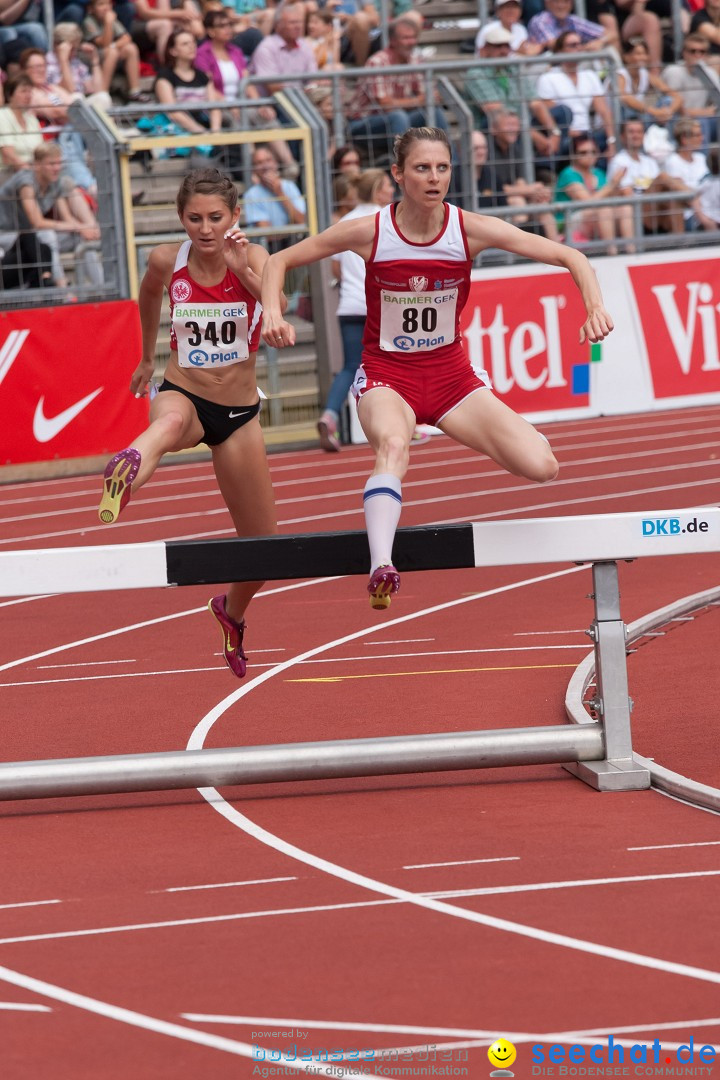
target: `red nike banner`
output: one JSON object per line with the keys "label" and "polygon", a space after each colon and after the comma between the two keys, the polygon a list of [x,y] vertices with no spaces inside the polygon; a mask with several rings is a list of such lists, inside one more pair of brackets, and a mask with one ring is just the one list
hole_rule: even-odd
{"label": "red nike banner", "polygon": [[133,301],[119,301],[100,304],[0,312],[0,465],[109,454],[130,443],[147,424],[148,408],[147,399],[135,399],[129,390],[130,379],[141,355],[141,337],[137,306]]}

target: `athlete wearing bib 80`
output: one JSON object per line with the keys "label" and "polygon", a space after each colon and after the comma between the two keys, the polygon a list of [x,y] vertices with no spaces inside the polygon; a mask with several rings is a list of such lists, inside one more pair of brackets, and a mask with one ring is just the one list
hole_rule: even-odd
{"label": "athlete wearing bib 80", "polygon": [[543,483],[555,478],[558,466],[546,439],[493,395],[486,373],[474,373],[462,349],[458,316],[467,299],[471,261],[485,248],[496,248],[569,270],[580,292],[588,316],[580,329],[580,342],[601,342],[613,328],[589,261],[578,251],[521,230],[498,219],[460,211],[444,203],[451,179],[451,153],[446,133],[436,128],[414,128],[396,138],[393,176],[403,193],[398,203],[374,216],[340,223],[269,258],[262,276],[263,336],[268,344],[280,347],[294,343],[294,330],[283,318],[281,300],[285,271],[350,249],[365,259],[368,318],[363,344],[363,361],[354,387],[360,423],[375,453],[375,467],[363,493],[372,572],[368,586],[371,607],[386,608],[401,582],[390,557],[401,508],[401,481],[409,464],[409,446],[416,422],[435,424],[458,442],[490,457],[512,474]]}
{"label": "athlete wearing bib 80", "polygon": [[[177,196],[178,214],[189,239],[182,243],[161,245],[152,250],[138,296],[144,352],[129,385],[136,397],[146,396],[155,365],[155,352],[164,290],[169,292],[171,316],[170,355],[164,379],[150,405],[150,425],[131,445],[114,456],[105,469],[99,516],[104,523],[113,523],[134,492],[150,478],[165,453],[192,447],[203,441],[210,447],[217,482],[239,536],[273,535],[277,530],[273,495],[258,413],[260,408],[255,369],[262,311],[259,301],[261,275],[268,253],[261,247],[250,243],[237,226],[237,192],[233,183],[216,169],[204,169],[186,174]],[[223,630],[223,655],[230,669],[241,679],[247,670],[243,646],[245,608],[262,583],[231,583],[226,594],[213,598],[208,606]]]}

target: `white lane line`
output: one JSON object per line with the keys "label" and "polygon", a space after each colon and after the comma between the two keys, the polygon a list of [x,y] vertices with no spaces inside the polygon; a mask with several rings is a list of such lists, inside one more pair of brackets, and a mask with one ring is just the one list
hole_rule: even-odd
{"label": "white lane line", "polygon": [[375,641],[369,642],[365,642],[366,647],[377,647],[380,645],[384,646],[394,644],[426,643],[435,641],[437,639],[433,638],[417,638],[384,640],[379,643]]}
{"label": "white lane line", "polygon": [[[208,499],[218,503],[220,497],[217,488],[213,486],[201,491],[179,493],[174,495],[163,493],[154,494],[156,486],[147,489],[144,498],[144,506]],[[1,518],[3,524],[8,525],[41,520],[50,518],[92,513],[96,507],[94,503],[90,505],[52,509]],[[627,451],[622,454],[600,456],[561,462],[561,469],[581,468],[627,460]],[[480,479],[497,479],[501,476],[495,468],[481,471],[475,470],[465,473],[455,473],[446,479],[456,484],[471,481],[475,483]],[[354,478],[354,474],[341,473],[334,476],[302,479],[276,483],[276,489],[284,486],[301,487],[304,492],[308,483],[335,481],[342,483]],[[717,440],[664,449],[664,455],[693,453],[699,451],[716,449]],[[315,503],[318,499],[318,493],[312,493],[276,499],[276,506]],[[403,482],[403,492],[437,484],[437,477],[410,478],[416,474],[412,473]],[[357,488],[351,487],[324,493],[322,499],[356,498]],[[657,458],[657,449],[633,452],[633,460],[644,458]],[[643,475],[651,470],[638,470],[598,477],[598,479],[616,478],[620,475]],[[713,459],[704,463],[687,463],[687,467],[713,467]],[[565,477],[560,483],[570,484],[579,482],[575,477]],[[435,467],[445,468],[454,462],[440,462]],[[507,489],[507,493],[513,490],[528,490],[531,485],[524,485],[517,489]],[[682,466],[663,466],[664,471],[676,469]],[[219,507],[208,512],[221,513],[225,507]],[[468,458],[458,459],[458,463],[467,464]],[[364,471],[355,476],[366,476]],[[457,498],[461,496],[448,496],[445,498]]]}
{"label": "white lane line", "polygon": [[587,635],[587,629],[573,629],[571,630],[547,630],[523,632],[514,632],[512,636],[534,636],[567,635],[580,634]]}
{"label": "white lane line", "polygon": [[679,872],[649,875],[632,875],[590,879],[568,880],[493,887],[482,887],[467,889],[433,891],[422,894],[430,897],[453,898],[533,892],[560,889],[657,881],[711,877],[720,876],[720,870],[708,870],[692,872]]}
{"label": "white lane line", "polygon": [[[610,499],[622,499],[664,492],[679,491],[685,493],[692,488],[717,484],[718,479],[716,475],[703,480],[686,481],[683,474],[676,483],[612,493],[606,495],[578,496],[572,499],[573,505],[591,504]],[[456,495],[404,501],[404,508],[419,507],[471,498],[485,498],[489,495],[506,496],[535,491],[538,484],[529,484],[506,488],[493,488]],[[133,520],[120,520],[113,525],[113,533],[118,539],[122,529],[158,524],[167,526],[168,521],[177,522],[200,517],[204,519],[228,513],[224,506],[218,509],[195,513],[178,514]],[[81,535],[86,538],[100,532],[107,538],[107,525],[89,526],[14,537],[0,540],[0,545],[18,545],[43,540]],[[480,515],[467,515],[443,519],[447,523],[511,515],[525,515],[537,509],[568,508],[568,499],[544,503],[515,506],[507,510]],[[279,526],[295,526],[309,523],[355,517],[361,518],[363,513],[362,504],[351,509],[329,511],[325,513],[306,515],[280,521]],[[587,486],[590,481],[593,485],[604,479],[625,478],[638,475],[654,475],[653,470],[637,470],[629,473],[615,473],[604,476],[586,476],[553,481],[553,490],[568,484]],[[165,536],[164,541],[235,535],[234,530],[229,527],[220,530]],[[691,468],[702,468],[717,465],[716,461],[678,465],[685,471]],[[676,467],[670,466],[663,473],[671,472]]]}
{"label": "white lane line", "polygon": [[[306,851],[261,827],[226,801],[215,788],[197,788],[211,807],[248,835],[293,859],[335,877],[376,893],[410,903],[430,911],[548,944],[649,969],[720,985],[720,972],[601,944],[465,909],[428,897],[416,895],[405,890],[356,872]],[[210,730],[227,709],[264,682],[297,663],[366,635],[367,629],[337,639],[282,662],[273,670],[262,673],[224,699],[197,724],[187,743],[187,750],[201,749]],[[469,602],[573,573],[571,569],[519,581],[469,597],[463,597],[379,624],[378,629],[396,626]]]}
{"label": "white lane line", "polygon": [[29,603],[35,601],[46,599],[55,594],[39,594],[31,596],[16,598],[0,602],[0,608],[8,607],[20,604]]}
{"label": "white lane line", "polygon": [[108,659],[108,660],[89,662],[79,662],[61,664],[45,665],[38,665],[38,670],[56,670],[68,668],[72,668],[96,666],[106,666],[116,664],[132,664],[140,662],[136,659]]}
{"label": "white lane line", "polygon": [[171,887],[161,890],[152,890],[156,893],[172,893],[203,890],[222,888],[229,888],[240,887],[263,884],[285,882],[298,880],[298,876],[287,876],[283,877],[276,877],[265,879],[258,879],[187,886]]}
{"label": "white lane line", "polygon": [[[538,646],[470,649],[466,650],[449,650],[433,652],[419,651],[411,653],[398,653],[326,658],[304,661],[301,666],[317,664],[321,665],[371,661],[388,659],[393,660],[404,658],[420,658],[424,656],[447,656],[475,654],[515,652],[524,653],[530,651],[577,650],[588,651],[589,645],[564,645],[560,646]],[[119,673],[106,672],[98,675],[84,675],[14,681],[0,684],[0,688],[10,688],[24,686],[44,686],[54,684],[174,675],[181,675],[225,670],[225,662],[213,666],[143,671],[123,671]],[[115,661],[102,661],[91,664],[38,665],[38,670],[44,668],[94,666],[109,666]],[[272,668],[276,665],[274,661],[269,663],[252,664],[253,669]],[[361,678],[366,676],[344,676],[348,678]],[[220,657],[222,653],[213,653],[214,656]],[[284,652],[288,650],[263,650]],[[124,663],[131,663],[135,661],[117,661]]]}
{"label": "white lane line", "polygon": [[498,1036],[486,1030],[465,1029],[382,1023],[365,1023],[345,1021],[333,1021],[325,1019],[304,1019],[197,1013],[182,1013],[182,1018],[190,1021],[276,1029],[300,1029],[337,1031],[372,1032],[395,1034],[411,1034],[446,1037],[462,1037],[480,1039],[492,1037],[493,1042]]}
{"label": "white lane line", "polygon": [[[0,672],[14,668],[38,659],[64,652],[69,649],[112,638],[118,635],[187,616],[207,612],[207,606],[203,606],[131,624],[85,638],[62,644],[0,665]],[[269,589],[265,589],[256,595],[255,599],[308,587],[329,581],[340,580],[337,578],[318,578]]]}
{"label": "white lane line", "polygon": [[503,862],[514,861],[520,861],[520,857],[513,856],[511,857],[500,857],[442,862],[404,865],[401,869],[408,870],[442,867],[468,865]]}
{"label": "white lane line", "polygon": [[45,1013],[53,1011],[47,1006],[37,1004],[13,1002],[6,1002],[0,1001],[0,1011],[43,1012]]}
{"label": "white lane line", "polygon": [[0,910],[42,906],[59,904],[63,902],[59,899],[49,899],[51,900],[32,901],[12,903],[0,904]]}
{"label": "white lane line", "polygon": [[708,813],[714,816],[720,816],[720,811],[708,806],[702,806],[660,789],[655,789],[655,793],[671,800],[677,802],[686,807],[694,810]]}
{"label": "white lane line", "polygon": [[[0,980],[19,986],[29,991],[79,1009],[138,1028],[250,1059],[256,1059],[256,1047],[249,1044],[187,1027],[114,1005],[23,974],[0,966]],[[337,1067],[316,1061],[302,1062],[285,1055],[280,1055],[279,1061],[276,1057],[272,1064],[294,1069],[301,1073],[317,1076],[337,1077]],[[379,1076],[374,1071],[366,1075]]]}
{"label": "white lane line", "polygon": [[18,944],[42,941],[81,938],[147,930],[152,930],[211,924],[290,915],[302,915],[324,912],[396,904],[402,902],[395,899],[305,906],[275,909],[268,909],[246,912],[234,912],[220,915],[206,916],[132,924],[126,924],[33,934],[1,938],[0,945]]}
{"label": "white lane line", "polygon": [[654,845],[631,847],[626,848],[627,851],[648,851],[670,849],[695,847],[714,846],[720,845],[720,840],[714,841],[692,842],[669,844]]}

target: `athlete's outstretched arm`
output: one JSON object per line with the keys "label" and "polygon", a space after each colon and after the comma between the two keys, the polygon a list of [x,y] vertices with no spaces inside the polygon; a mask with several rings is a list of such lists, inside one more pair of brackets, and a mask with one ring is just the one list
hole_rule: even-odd
{"label": "athlete's outstretched arm", "polygon": [[295,344],[295,328],[282,318],[281,298],[287,271],[293,267],[304,266],[350,249],[366,259],[370,256],[374,234],[374,215],[369,215],[346,223],[340,222],[314,237],[309,237],[290,247],[270,256],[265,264],[262,275],[261,298],[263,310],[263,339],[269,346],[282,347]]}
{"label": "athlete's outstretched arm", "polygon": [[612,330],[614,326],[611,316],[605,309],[601,292],[595,273],[588,259],[579,251],[542,237],[527,233],[500,219],[488,216],[464,213],[463,218],[472,256],[486,248],[493,247],[551,265],[564,267],[569,271],[581,294],[588,317],[580,329],[580,343],[602,341]]}
{"label": "athlete's outstretched arm", "polygon": [[153,374],[155,363],[155,352],[161,314],[161,309],[164,289],[170,279],[177,246],[161,245],[151,251],[148,261],[147,269],[140,286],[138,298],[138,306],[141,324],[142,338],[142,353],[140,361],[131,378],[130,390],[137,398],[147,394],[147,386]]}

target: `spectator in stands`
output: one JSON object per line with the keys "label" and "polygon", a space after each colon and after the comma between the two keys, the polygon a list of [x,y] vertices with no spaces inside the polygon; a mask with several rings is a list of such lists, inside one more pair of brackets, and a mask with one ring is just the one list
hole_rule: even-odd
{"label": "spectator in stands", "polygon": [[720,150],[713,146],[708,155],[709,172],[700,183],[696,205],[696,212],[698,220],[702,228],[707,231],[717,231],[720,227]]}
{"label": "spectator in stands", "polygon": [[579,41],[578,50],[585,52],[591,52],[618,46],[619,40],[616,21],[612,26],[612,20],[607,27],[580,17],[572,12],[573,0],[544,0],[545,10],[531,18],[528,25],[528,35],[531,43],[541,45],[544,50],[559,51],[554,47],[562,34],[571,30]]}
{"label": "spectator in stands", "polygon": [[603,240],[606,244],[605,254],[617,255],[616,234],[626,240],[625,251],[635,250],[632,243],[633,231],[632,208],[629,204],[617,207],[588,207],[594,200],[632,194],[632,189],[625,186],[624,171],[618,171],[612,181],[608,181],[603,170],[597,167],[598,149],[590,134],[584,133],[573,138],[570,165],[561,171],[556,182],[555,201],[579,204],[586,207],[562,216],[559,223],[573,243]]}
{"label": "spectator in stands", "polygon": [[622,43],[623,66],[617,69],[617,86],[624,119],[636,118],[642,120],[645,126],[652,124],[667,125],[682,108],[682,98],[679,93],[668,86],[659,72],[650,66],[650,58],[646,42],[640,38],[633,38]]}
{"label": "spectator in stands", "polygon": [[[708,166],[706,156],[700,150],[703,140],[703,132],[698,120],[687,117],[683,117],[676,121],[673,128],[673,135],[678,149],[665,160],[665,171],[669,176],[679,179],[686,189],[691,190],[695,196],[702,181],[708,175]],[[698,198],[694,196],[683,212],[685,231],[694,231],[700,227],[700,222],[697,216]]]}
{"label": "spectator in stands", "polygon": [[[32,168],[15,174],[0,189],[0,203],[6,212],[12,213],[19,233],[35,232],[39,242],[50,248],[52,280],[57,287],[66,288],[68,283],[60,258],[60,252],[75,251],[77,258],[77,275],[79,284],[102,285],[102,268],[97,249],[100,231],[86,200],[68,177],[62,175],[62,151],[57,143],[47,142],[35,150]],[[0,229],[5,230],[5,225],[0,221]]]}
{"label": "spectator in stands", "polygon": [[[492,205],[522,206],[527,207],[550,203],[553,192],[547,185],[538,181],[530,182],[525,178],[519,138],[520,134],[520,119],[516,111],[499,109],[492,112],[490,130],[487,140],[487,160],[483,173],[489,180],[490,191],[495,200]],[[559,235],[555,218],[550,212],[536,214],[518,215],[510,218],[511,223],[532,232],[543,232],[549,239],[557,240]]]}
{"label": "spectator in stands", "polygon": [[351,144],[345,144],[343,147],[337,148],[332,157],[331,162],[331,170],[333,175],[340,173],[347,174],[351,176],[358,176],[361,171],[361,159],[359,151]]}
{"label": "spectator in stands", "polygon": [[296,3],[282,4],[276,11],[274,32],[266,37],[257,47],[253,53],[250,65],[251,74],[263,77],[265,81],[264,87],[260,88],[261,96],[267,96],[283,88],[282,75],[312,74],[317,71],[317,63],[313,49],[303,40],[304,26],[304,5]]}
{"label": "spectator in stands", "polygon": [[85,39],[93,43],[99,51],[103,81],[103,89],[109,93],[115,73],[119,66],[123,68],[127,83],[127,98],[130,103],[149,100],[140,88],[140,61],[138,48],[117,16],[111,0],[89,0],[86,14],[82,24]]}
{"label": "spectator in stands", "polygon": [[704,5],[694,12],[690,24],[690,32],[698,34],[704,38],[709,44],[709,56],[708,63],[712,62],[714,58],[720,57],[720,0],[705,0]]}
{"label": "spectator in stands", "polygon": [[34,111],[31,107],[32,95],[32,82],[27,75],[21,74],[6,81],[4,89],[7,104],[0,108],[0,159],[3,168],[15,171],[24,169],[32,162],[34,150],[43,143],[42,129]]}
{"label": "spectator in stands", "polygon": [[190,30],[179,28],[173,31],[167,43],[166,51],[168,60],[167,66],[159,71],[154,86],[154,90],[157,101],[169,107],[180,104],[205,102],[209,110],[187,112],[177,109],[167,110],[167,118],[181,130],[193,134],[203,134],[208,131],[219,132],[221,128],[221,112],[210,107],[221,98],[207,73],[196,66],[195,60],[198,49],[197,42]]}
{"label": "spectator in stands", "polygon": [[[209,10],[202,19],[208,37],[198,47],[195,63],[196,68],[207,73],[211,79],[219,98],[238,98],[240,94],[240,82],[247,74],[247,64],[242,50],[232,42],[233,22],[225,10]],[[271,106],[259,106],[243,116],[239,109],[233,109],[228,116],[237,129],[241,129],[245,122],[257,127],[281,127],[276,112]],[[280,139],[272,144],[273,152],[289,174],[296,175],[298,170],[287,142]],[[244,98],[257,99],[260,94],[255,84],[248,84],[243,93]],[[235,155],[231,155],[229,166],[232,172],[236,168]]]}
{"label": "spectator in stands", "polygon": [[36,0],[0,0],[0,44],[4,45],[19,39],[25,42],[29,46],[47,50],[49,44],[47,31],[42,20],[43,5]]}
{"label": "spectator in stands", "polygon": [[[538,98],[534,81],[521,73],[515,65],[486,67],[480,64],[467,72],[464,83],[464,97],[472,107],[479,128],[486,129],[494,112],[506,109],[517,110],[522,102],[528,102],[533,124],[531,134],[534,152],[541,158],[551,160],[559,153],[564,130],[564,141],[567,146],[567,132],[572,114],[566,105],[556,104],[551,110],[545,101]],[[511,33],[506,27],[497,24],[485,34],[485,42],[479,52],[482,59],[499,59],[509,55],[511,44]]]}
{"label": "spectator in stands", "polygon": [[180,0],[176,7],[170,0],[134,0],[134,18],[132,28],[132,35],[143,54],[151,50],[155,52],[160,65],[167,63],[166,50],[168,41],[174,29],[188,29],[198,41],[204,37],[204,30],[199,7],[194,0]]}
{"label": "spectator in stands", "polygon": [[[381,12],[372,0],[326,0],[321,11],[330,15],[340,32],[340,60],[344,63],[353,64],[359,67],[364,66],[379,32]],[[422,28],[422,16],[419,22]]]}
{"label": "spectator in stands", "polygon": [[530,42],[527,29],[521,20],[522,10],[520,0],[495,0],[494,11],[496,18],[490,20],[480,27],[475,40],[475,46],[477,55],[483,55],[481,51],[487,42],[487,34],[501,27],[510,34],[509,51],[511,55],[537,55],[543,51],[544,46],[538,42]]}
{"label": "spectator in stands", "polygon": [[[579,68],[582,42],[579,34],[573,30],[562,31],[552,48],[555,54],[572,53],[579,59],[563,61],[538,77],[537,94],[551,108],[557,105],[566,105],[572,110],[569,134],[573,137],[593,129],[593,122],[595,118],[603,127],[593,132],[598,143],[608,156],[614,153],[616,141],[613,116],[600,80],[594,71]],[[556,0],[547,0],[550,4]]]}
{"label": "spectator in stands", "polygon": [[432,124],[447,131],[447,121],[439,104],[434,111],[434,121],[427,111],[425,82],[418,68],[423,59],[418,48],[418,30],[415,22],[402,15],[389,26],[389,46],[371,56],[365,66],[366,70],[395,66],[407,66],[408,74],[387,74],[380,73],[360,79],[347,109],[349,133],[354,140],[371,140],[377,136],[387,136],[390,146],[395,136],[413,127],[420,127]]}
{"label": "spectator in stands", "polygon": [[32,85],[31,103],[40,121],[54,129],[65,160],[65,171],[70,174],[76,184],[83,188],[93,200],[97,198],[97,183],[86,162],[86,149],[83,139],[70,122],[68,108],[76,96],[60,85],[50,83],[47,74],[47,56],[42,50],[31,48],[24,51],[20,57],[21,71],[30,78]]}
{"label": "spectator in stands", "polygon": [[[643,151],[644,125],[640,119],[625,120],[621,126],[621,139],[622,147],[612,159],[607,170],[607,180],[612,181],[619,175],[624,188],[631,188],[635,194],[661,193],[687,190],[681,180],[670,176],[661,168],[655,159]],[[675,232],[682,233],[684,229],[682,204],[677,202],[661,203],[643,203],[643,225],[646,232],[653,234],[660,232]]]}
{"label": "spectator in stands", "polygon": [[[489,153],[487,136],[483,131],[473,130],[471,134],[472,162],[477,204],[478,209],[496,206],[499,196],[493,191],[491,174],[488,165],[488,159]],[[456,199],[449,199],[449,201],[459,201]]]}
{"label": "spectator in stands", "polygon": [[[365,262],[355,252],[347,251],[334,258],[332,263],[334,278],[339,281],[340,295],[337,312],[343,347],[343,367],[335,376],[329,392],[324,410],[317,424],[321,447],[328,452],[339,451],[341,447],[338,429],[340,415],[361,361],[363,331],[367,320],[367,310],[365,296]],[[390,205],[394,201],[395,188],[391,176],[382,169],[368,169],[357,178],[358,206],[341,219],[348,222],[364,216],[375,214],[384,206]]]}
{"label": "spectator in stands", "polygon": [[45,55],[46,63],[45,77],[47,84],[60,86],[71,95],[81,95],[92,99],[103,107],[108,107],[111,103],[109,96],[104,92],[102,75],[98,51],[92,43],[83,41],[82,31],[77,23],[65,22],[56,24],[53,31],[53,49]]}
{"label": "spectator in stands", "polygon": [[[281,178],[277,161],[269,146],[259,144],[255,149],[252,156],[253,182],[246,190],[243,198],[244,216],[247,225],[268,228],[280,228],[289,224],[297,225],[306,223],[306,206],[304,198],[293,181]],[[278,242],[272,242],[268,245],[272,251],[277,249]],[[287,241],[280,240],[280,246]]]}
{"label": "spectator in stands", "polygon": [[[713,68],[706,63],[710,47],[708,40],[700,32],[688,34],[684,40],[681,62],[672,64],[664,69],[663,78],[669,87],[680,94],[683,102],[682,113],[683,117],[695,119],[702,129],[704,147],[717,140],[717,95],[720,91],[720,81]],[[706,78],[715,89],[711,91]]]}
{"label": "spectator in stands", "polygon": [[614,0],[614,5],[617,11],[621,26],[622,50],[625,59],[626,43],[638,38],[645,42],[650,69],[654,74],[658,74],[662,65],[663,42],[662,28],[660,18],[672,18],[671,0]]}
{"label": "spectator in stands", "polygon": [[319,10],[306,9],[305,35],[303,40],[312,48],[315,55],[318,71],[329,70],[340,70],[343,66],[341,59],[342,35],[339,19],[334,16],[331,8],[327,5]]}
{"label": "spectator in stands", "polygon": [[349,176],[341,173],[336,176],[332,184],[334,210],[332,216],[333,224],[345,216],[358,205],[357,176]]}

